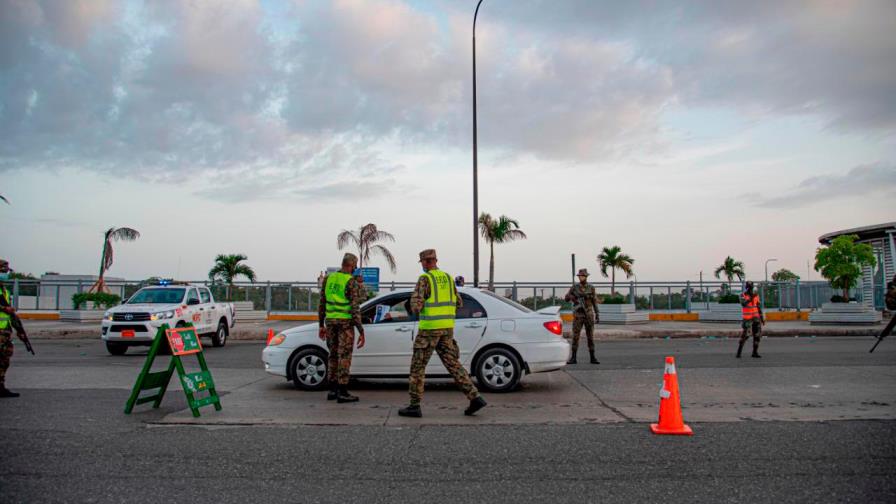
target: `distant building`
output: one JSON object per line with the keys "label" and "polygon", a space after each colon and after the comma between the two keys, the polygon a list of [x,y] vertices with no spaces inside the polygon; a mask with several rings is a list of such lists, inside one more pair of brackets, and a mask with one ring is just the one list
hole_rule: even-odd
{"label": "distant building", "polygon": [[874,268],[866,267],[863,272],[863,277],[858,288],[862,294],[863,303],[876,309],[883,309],[886,284],[896,273],[896,222],[854,228],[828,233],[819,237],[819,242],[824,245],[829,245],[835,238],[845,235],[855,235],[859,237],[857,243],[863,243],[871,245],[878,263]]}

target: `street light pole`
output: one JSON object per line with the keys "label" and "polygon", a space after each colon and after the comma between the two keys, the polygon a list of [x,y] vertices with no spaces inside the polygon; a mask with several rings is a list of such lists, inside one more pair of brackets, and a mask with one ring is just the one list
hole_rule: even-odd
{"label": "street light pole", "polygon": [[772,258],[765,261],[765,284],[769,283],[768,282],[768,263],[773,261],[777,261],[777,259],[776,258]]}
{"label": "street light pole", "polygon": [[473,84],[472,88],[473,94],[473,215],[473,233],[474,277],[474,287],[479,288],[479,247],[478,224],[479,211],[478,210],[478,163],[477,101],[476,78],[476,45],[475,30],[478,13],[482,0],[478,0],[474,15],[472,45],[472,70]]}

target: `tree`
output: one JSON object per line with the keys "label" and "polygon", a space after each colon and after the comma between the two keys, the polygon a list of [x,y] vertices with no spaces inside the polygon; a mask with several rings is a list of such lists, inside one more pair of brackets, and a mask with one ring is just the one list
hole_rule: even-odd
{"label": "tree", "polygon": [[799,276],[788,269],[783,268],[773,273],[771,277],[773,281],[778,282],[795,282],[801,278]]}
{"label": "tree", "polygon": [[357,232],[344,230],[338,234],[337,241],[338,249],[341,250],[350,244],[354,245],[358,252],[359,261],[358,268],[362,267],[365,263],[369,262],[372,253],[377,253],[383,256],[386,260],[392,273],[397,273],[397,265],[394,257],[390,250],[382,245],[377,244],[377,242],[386,241],[394,242],[395,238],[392,234],[385,231],[379,230],[375,224],[370,223],[361,227]]}
{"label": "tree", "polygon": [[490,246],[490,260],[488,289],[494,291],[494,243],[505,243],[519,239],[526,239],[527,235],[523,231],[519,229],[519,222],[504,215],[500,216],[496,219],[486,212],[482,212],[478,220],[480,233]]}
{"label": "tree", "polygon": [[241,262],[249,259],[243,254],[228,254],[230,255],[218,254],[215,259],[215,263],[213,267],[209,272],[209,280],[213,282],[220,280],[227,284],[227,289],[226,296],[229,301],[231,298],[233,283],[236,277],[241,275],[247,278],[249,281],[254,283],[256,276],[254,270],[249,266]]}
{"label": "tree", "polygon": [[611,247],[603,247],[602,251],[597,257],[601,273],[603,277],[608,278],[607,269],[611,269],[611,293],[615,295],[615,272],[617,268],[626,274],[626,278],[630,278],[633,274],[632,266],[635,260],[626,254],[623,254],[620,247],[615,245]]}
{"label": "tree", "polygon": [[833,287],[842,289],[844,299],[849,300],[849,289],[856,286],[858,280],[862,275],[862,269],[866,266],[873,268],[877,263],[871,246],[867,244],[856,244],[857,235],[843,235],[834,239],[829,246],[817,248],[814,269],[820,273],[824,278],[828,279]]}
{"label": "tree", "polygon": [[6,198],[2,195],[0,195],[0,200],[1,200],[9,205],[10,203],[7,198]]}
{"label": "tree", "polygon": [[745,276],[744,266],[742,262],[736,260],[729,256],[727,256],[723,262],[714,272],[714,277],[721,279],[721,275],[724,274],[730,284],[735,276],[742,282]]}
{"label": "tree", "polygon": [[106,288],[104,280],[104,275],[112,265],[114,256],[112,244],[113,241],[134,241],[140,237],[140,233],[136,230],[131,228],[125,227],[118,228],[112,227],[105,231],[104,236],[104,243],[102,252],[98,278],[97,282],[87,291],[90,292],[105,292]]}

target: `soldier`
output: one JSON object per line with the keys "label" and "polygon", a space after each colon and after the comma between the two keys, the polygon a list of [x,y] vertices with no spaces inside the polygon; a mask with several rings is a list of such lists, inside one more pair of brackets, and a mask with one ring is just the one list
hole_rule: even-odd
{"label": "soldier", "polygon": [[572,340],[572,352],[568,364],[577,364],[577,352],[581,329],[585,328],[591,364],[600,364],[595,355],[595,348],[593,339],[594,327],[599,321],[596,293],[594,287],[587,283],[588,274],[587,269],[579,269],[578,274],[579,283],[572,286],[563,299],[574,304],[574,316]]}
{"label": "soldier", "polygon": [[[15,313],[15,309],[11,306],[11,295],[4,282],[8,280],[10,276],[10,270],[8,262],[4,259],[0,259],[0,295],[3,301],[0,310],[0,398],[11,398],[21,395],[5,388],[5,378],[6,372],[9,367],[14,350],[12,339],[13,322],[12,317]],[[24,341],[26,341],[24,334],[20,328],[17,327],[18,337]]]}
{"label": "soldier", "polygon": [[415,339],[409,382],[410,405],[399,410],[399,415],[409,417],[423,417],[420,405],[423,396],[425,371],[434,350],[437,352],[443,364],[470,402],[464,413],[468,416],[473,415],[487,404],[473,384],[470,377],[461,364],[459,350],[453,335],[456,310],[463,305],[451,276],[437,268],[436,250],[428,249],[419,253],[424,272],[419,278],[410,301],[411,312],[419,314],[419,331]]}
{"label": "soldier", "polygon": [[358,262],[357,257],[350,253],[345,253],[340,270],[327,275],[323,281],[318,311],[319,324],[319,338],[326,340],[329,353],[327,371],[327,377],[330,390],[326,400],[335,400],[339,403],[358,402],[358,398],[347,391],[350,372],[355,333],[355,327],[359,332],[357,347],[362,348],[365,343],[365,335],[360,313],[360,305],[366,298],[363,286],[352,274]]}
{"label": "soldier", "polygon": [[[885,298],[885,305],[888,310],[892,312],[896,312],[896,275],[894,275],[893,280],[887,284],[888,289]],[[896,325],[896,313],[892,313],[891,318],[889,322],[881,333],[878,339],[882,339],[890,334]]]}
{"label": "soldier", "polygon": [[756,358],[762,358],[758,353],[759,344],[761,337],[761,327],[765,322],[759,297],[754,291],[754,287],[753,283],[748,281],[745,285],[745,292],[741,295],[742,315],[742,323],[743,331],[740,339],[736,357],[741,358],[742,349],[748,338],[750,330],[752,330],[753,344],[753,351],[751,357]]}

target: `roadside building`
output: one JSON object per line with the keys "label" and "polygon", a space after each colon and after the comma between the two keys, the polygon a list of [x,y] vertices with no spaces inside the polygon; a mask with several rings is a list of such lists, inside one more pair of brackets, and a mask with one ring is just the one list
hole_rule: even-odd
{"label": "roadside building", "polygon": [[878,310],[883,310],[886,284],[896,273],[896,222],[888,223],[842,230],[825,234],[818,238],[821,245],[828,245],[836,238],[843,235],[858,235],[857,243],[864,243],[871,246],[878,263],[874,268],[864,267],[863,276],[857,289],[861,293],[862,302],[869,307]]}

